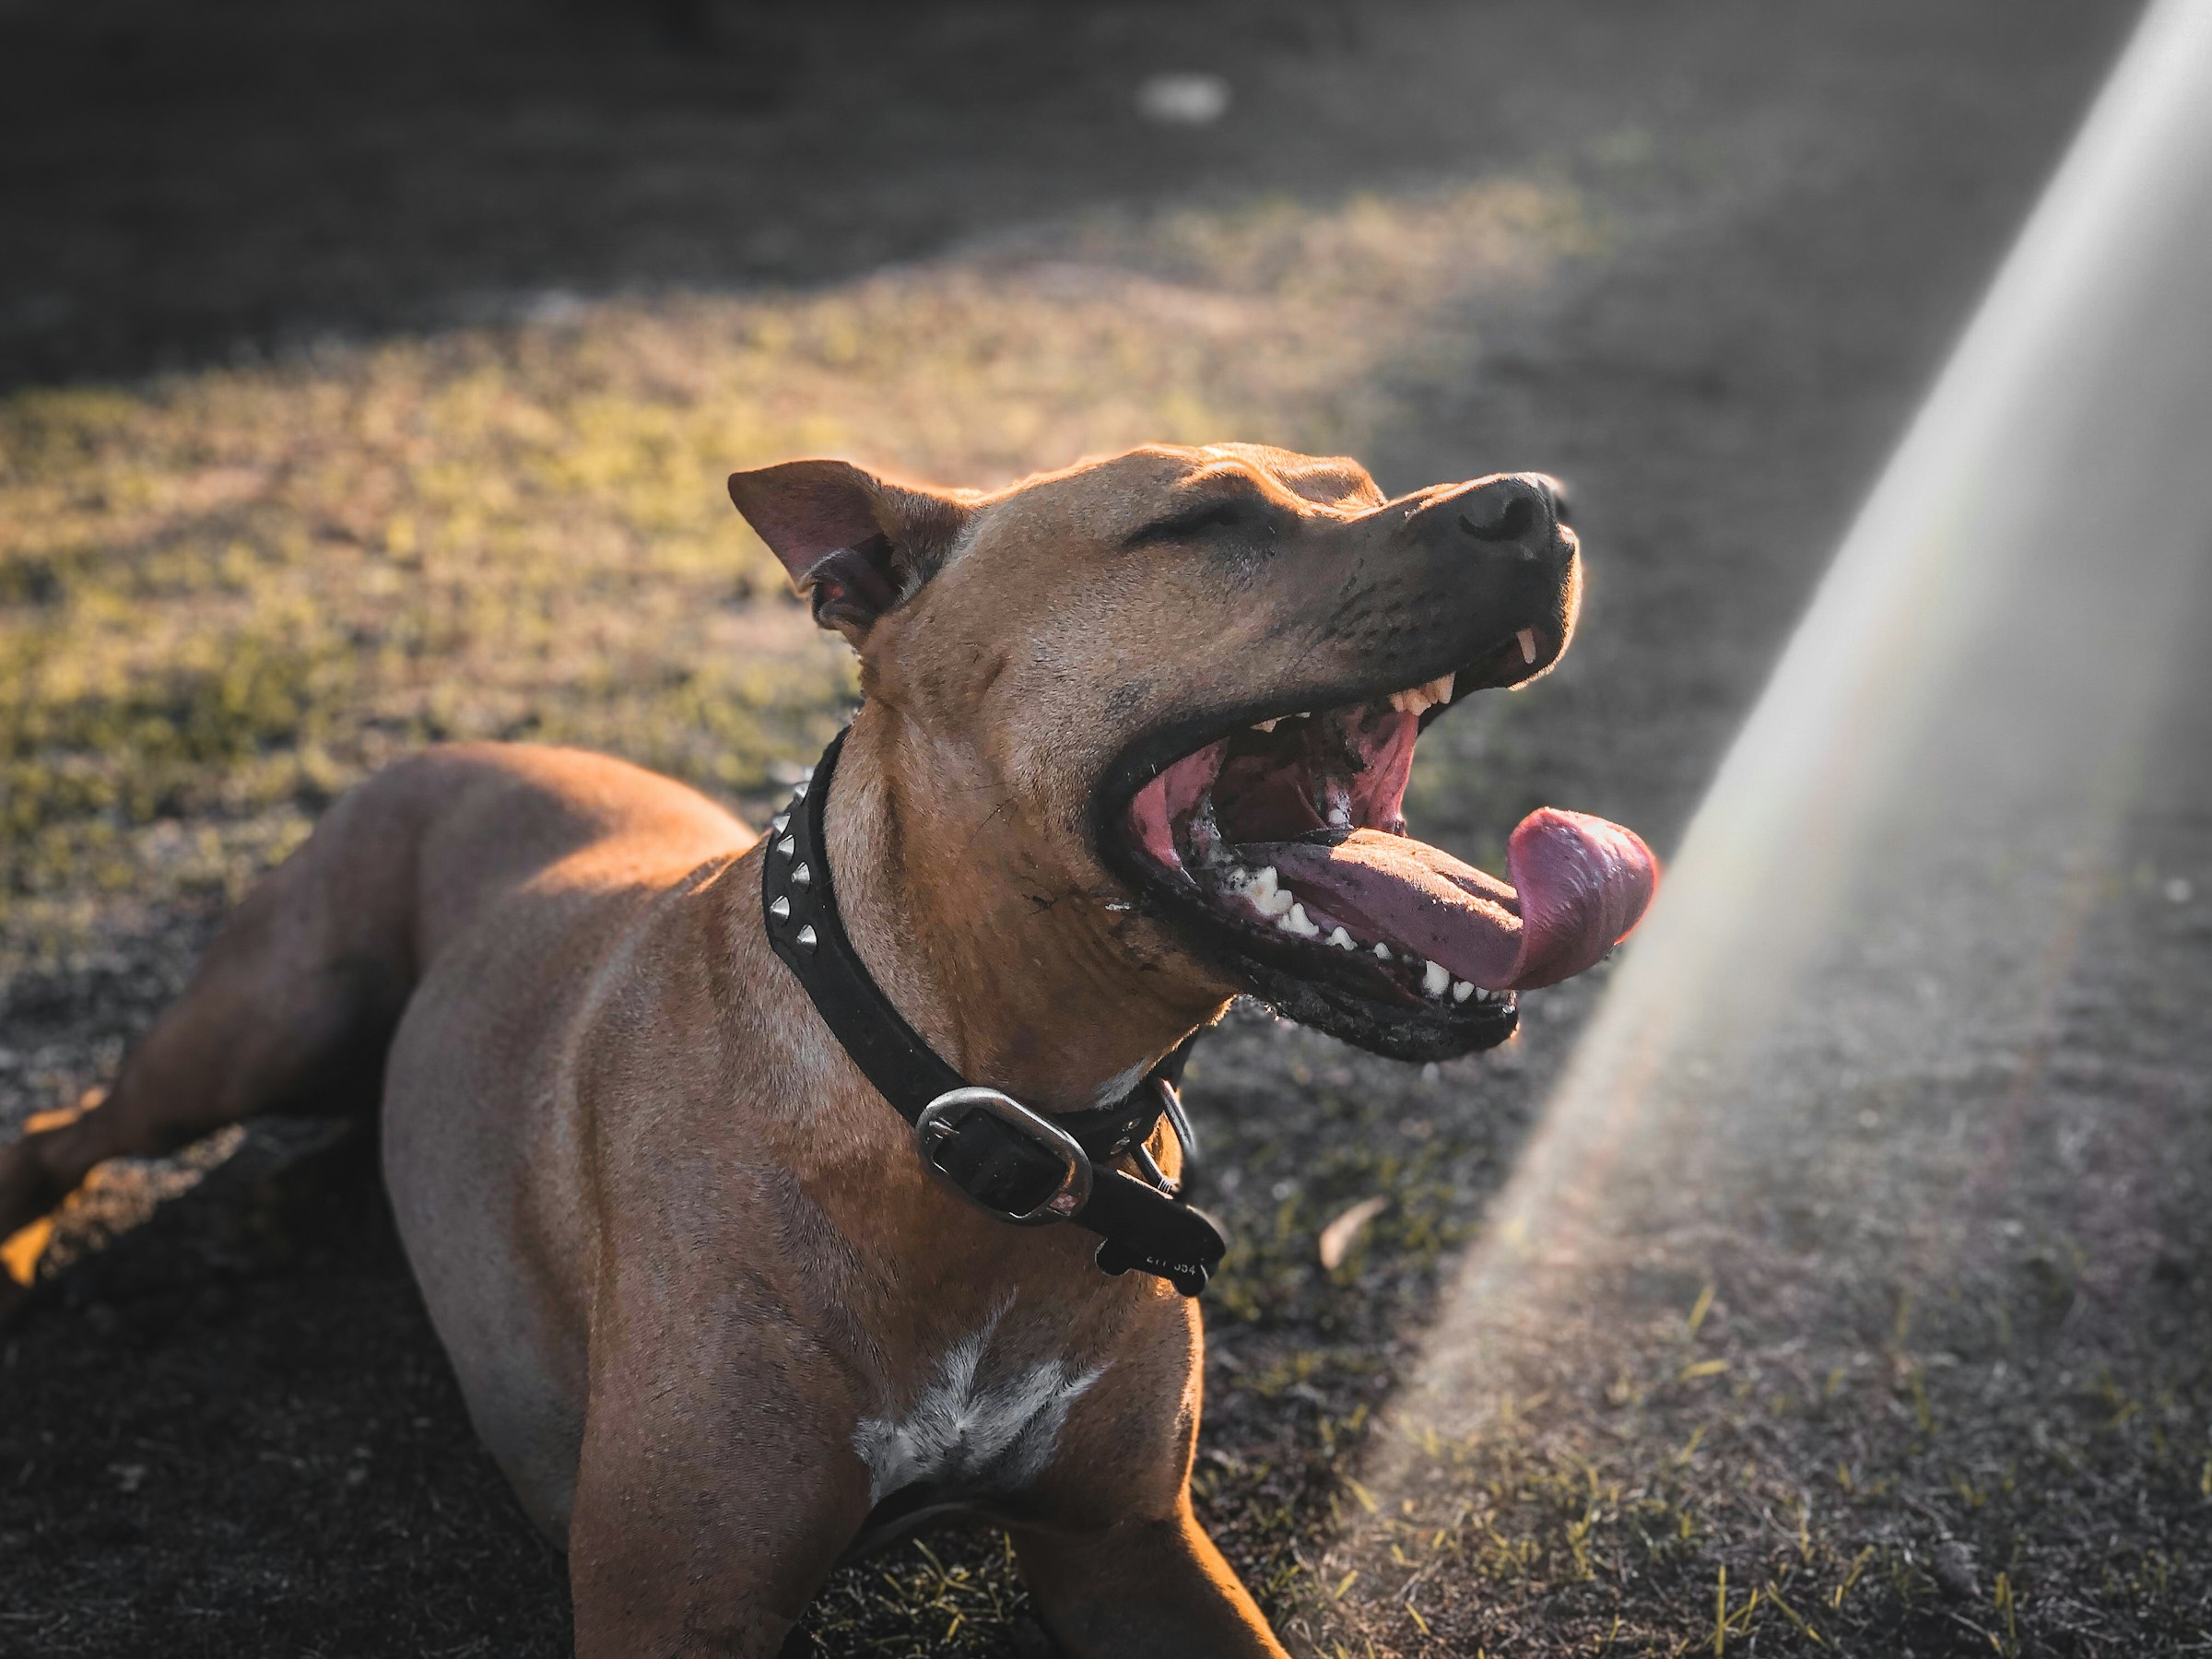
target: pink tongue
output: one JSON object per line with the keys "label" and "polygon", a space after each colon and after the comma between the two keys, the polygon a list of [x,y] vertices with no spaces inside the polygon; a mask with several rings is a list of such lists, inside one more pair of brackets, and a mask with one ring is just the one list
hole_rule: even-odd
{"label": "pink tongue", "polygon": [[1635,833],[1604,819],[1543,807],[1524,819],[1510,838],[1507,858],[1511,885],[1420,841],[1371,830],[1355,830],[1334,842],[1295,841],[1239,845],[1239,859],[1251,867],[1268,863],[1306,904],[1371,939],[1380,938],[1436,962],[1460,978],[1489,990],[1526,989],[1555,983],[1594,965],[1639,922],[1656,887],[1657,860]]}

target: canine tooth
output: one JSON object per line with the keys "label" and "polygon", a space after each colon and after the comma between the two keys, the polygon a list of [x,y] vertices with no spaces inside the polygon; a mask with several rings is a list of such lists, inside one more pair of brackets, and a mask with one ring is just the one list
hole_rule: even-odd
{"label": "canine tooth", "polygon": [[1454,980],[1452,984],[1451,993],[1454,1002],[1465,1003],[1475,992],[1477,988],[1469,982]]}
{"label": "canine tooth", "polygon": [[1338,925],[1328,936],[1327,943],[1334,947],[1347,951],[1356,950],[1356,945],[1343,925]]}
{"label": "canine tooth", "polygon": [[1452,975],[1441,965],[1432,960],[1425,962],[1423,981],[1424,994],[1432,997],[1441,996],[1449,989]]}
{"label": "canine tooth", "polygon": [[1271,734],[1276,727],[1280,724],[1282,717],[1277,717],[1263,721],[1253,723],[1253,728],[1264,734]]}
{"label": "canine tooth", "polygon": [[1536,660],[1537,653],[1535,634],[1533,629],[1524,628],[1516,635],[1524,665],[1533,665]]}
{"label": "canine tooth", "polygon": [[1378,942],[1373,947],[1374,953],[1378,959],[1387,961],[1391,957],[1390,949],[1385,943]]}
{"label": "canine tooth", "polygon": [[1321,930],[1307,915],[1301,903],[1293,901],[1287,913],[1278,919],[1277,924],[1282,930],[1307,938],[1317,936]]}

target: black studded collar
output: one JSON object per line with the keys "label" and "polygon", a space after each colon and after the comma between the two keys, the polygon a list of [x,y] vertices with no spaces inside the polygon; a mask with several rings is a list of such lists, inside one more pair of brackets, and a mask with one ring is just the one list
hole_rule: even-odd
{"label": "black studded collar", "polygon": [[[844,931],[835,900],[823,828],[827,797],[845,734],[841,730],[770,827],[763,857],[762,901],[768,942],[807,992],[820,1018],[880,1094],[914,1126],[917,1152],[926,1166],[971,1201],[1010,1225],[1038,1225],[1071,1221],[1102,1236],[1096,1262],[1109,1275],[1135,1269],[1168,1279],[1185,1295],[1198,1295],[1226,1251],[1226,1241],[1214,1220],[1184,1202],[1150,1157],[1145,1144],[1164,1113],[1189,1154],[1194,1141],[1175,1088],[1191,1043],[1178,1049],[1120,1102],[1094,1111],[1049,1116],[1027,1107],[1002,1090],[971,1084],[930,1049],[872,978]],[[1139,1173],[1109,1168],[1109,1160],[1125,1155]]]}

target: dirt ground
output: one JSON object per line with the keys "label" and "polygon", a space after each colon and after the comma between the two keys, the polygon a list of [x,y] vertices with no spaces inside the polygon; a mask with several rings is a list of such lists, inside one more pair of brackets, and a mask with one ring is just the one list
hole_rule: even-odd
{"label": "dirt ground", "polygon": [[[411,743],[455,732],[572,737],[620,749],[749,804],[825,730],[844,682],[690,498],[753,445],[828,444],[981,482],[1135,436],[1246,436],[1358,452],[1390,488],[1532,465],[1571,478],[1593,582],[1578,650],[1543,687],[1432,732],[1408,806],[1418,833],[1479,856],[1538,803],[1605,813],[1671,846],[1836,540],[2133,18],[2125,4],[1285,6],[726,8],[709,48],[674,48],[617,5],[249,8],[18,1],[0,9],[0,1124],[91,1085],[181,980],[237,886],[290,845],[334,788]],[[2212,1626],[2212,1268],[2202,1203],[2212,959],[2212,768],[2148,766],[2122,843],[2094,873],[2026,1083],[1998,1091],[2007,1138],[1969,1185],[1999,1247],[1964,1260],[1811,1230],[1871,1265],[1841,1298],[1804,1299],[1750,1228],[1636,1287],[1641,1322],[1563,1348],[1525,1426],[1453,1453],[1453,1519],[1382,1544],[1435,1558],[1428,1612],[1339,1552],[1373,1500],[1363,1460],[1606,975],[1529,999],[1524,1037],[1488,1059],[1401,1069],[1241,1011],[1193,1065],[1203,1202],[1231,1223],[1236,1253],[1210,1301],[1201,1502],[1233,1559],[1304,1653],[2187,1653]],[[563,1579],[476,1447],[357,1144],[273,1124],[78,1206],[32,1299],[0,1334],[0,1653],[549,1653],[566,1641]],[[950,1532],[836,1576],[795,1646],[830,1653],[1041,1653],[999,1539]],[[1800,1171],[1807,1206],[1921,1203],[1943,1129],[1990,1100],[1994,1075],[1804,1084],[1809,1114],[1879,1143],[1881,1159]],[[1221,73],[1234,98],[1215,125],[1150,126],[1132,112],[1138,80],[1169,68]],[[520,456],[553,481],[510,502],[439,495],[441,462],[493,472]],[[1315,1265],[1318,1228],[1371,1194],[1391,1203],[1342,1268]],[[454,425],[453,400],[486,385],[562,426]],[[2175,700],[2158,754],[2207,753],[2202,677]],[[778,665],[772,684],[685,676],[683,654],[736,649]],[[394,584],[458,596],[419,633]],[[642,430],[683,464],[639,473]]]}

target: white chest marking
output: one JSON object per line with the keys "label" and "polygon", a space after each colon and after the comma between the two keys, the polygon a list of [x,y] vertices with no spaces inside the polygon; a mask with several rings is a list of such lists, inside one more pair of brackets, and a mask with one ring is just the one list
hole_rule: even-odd
{"label": "white chest marking", "polygon": [[924,1483],[964,1492],[1020,1490],[1048,1467],[1070,1407],[1103,1373],[1106,1365],[1077,1372],[1065,1359],[1051,1359],[986,1382],[978,1377],[1000,1313],[994,1313],[981,1328],[946,1352],[931,1382],[904,1416],[865,1418],[854,1428],[853,1447],[870,1473],[872,1504],[906,1487]]}

